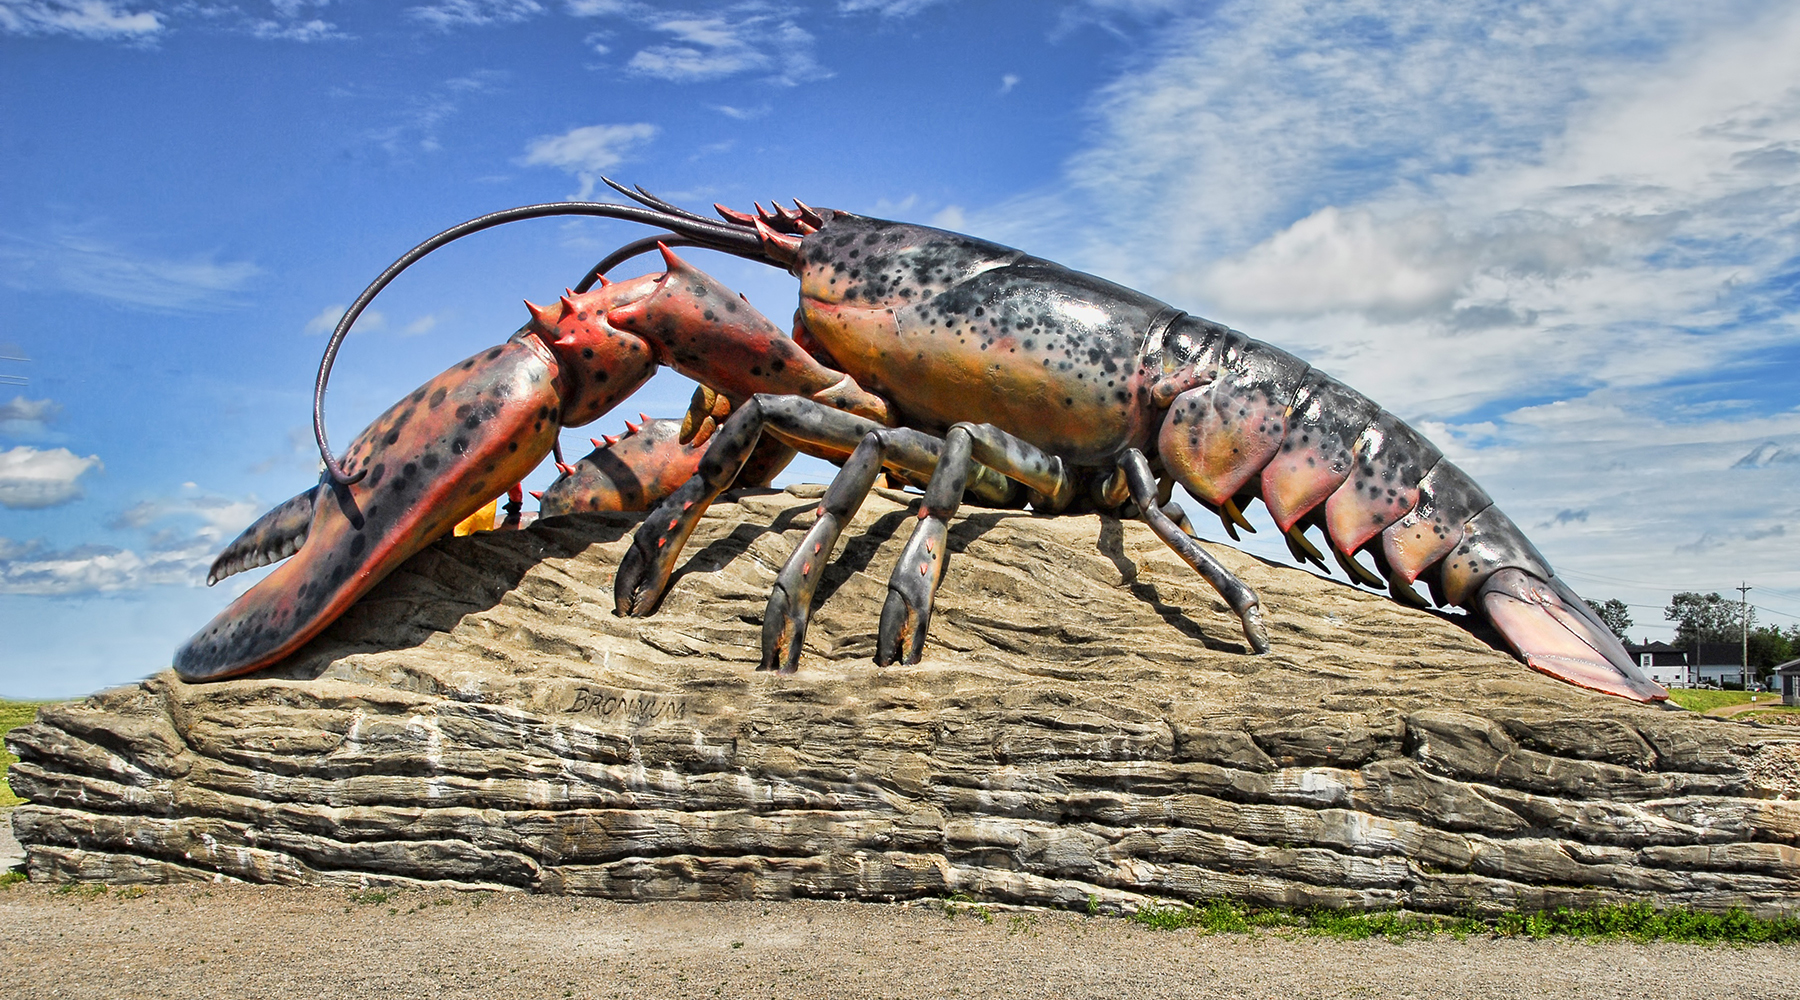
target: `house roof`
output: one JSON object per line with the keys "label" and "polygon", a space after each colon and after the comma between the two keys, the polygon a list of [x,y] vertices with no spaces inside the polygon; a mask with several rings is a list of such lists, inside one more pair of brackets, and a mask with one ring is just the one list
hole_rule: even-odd
{"label": "house roof", "polygon": [[1742,664],[1743,650],[1741,643],[1727,643],[1703,642],[1698,644],[1697,654],[1691,659],[1694,664],[1702,666],[1738,666]]}
{"label": "house roof", "polygon": [[1800,674],[1800,659],[1794,659],[1783,663],[1774,668],[1774,672],[1783,675],[1791,675]]}

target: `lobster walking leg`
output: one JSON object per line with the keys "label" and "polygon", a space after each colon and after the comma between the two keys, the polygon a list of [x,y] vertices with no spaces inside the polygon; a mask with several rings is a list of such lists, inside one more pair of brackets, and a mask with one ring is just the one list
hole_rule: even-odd
{"label": "lobster walking leg", "polygon": [[819,506],[816,521],[785,564],[771,592],[764,619],[762,667],[792,674],[797,668],[816,590],[843,530],[866,498],[879,472],[888,465],[924,476],[936,468],[942,452],[943,441],[910,429],[875,428],[867,432],[828,489]]}
{"label": "lobster walking leg", "polygon": [[958,423],[946,433],[943,455],[929,483],[919,510],[919,521],[890,578],[888,595],[881,615],[876,656],[877,664],[918,662],[922,654],[936,590],[947,560],[948,523],[957,511],[971,468],[988,467],[1026,486],[1052,510],[1065,508],[1074,495],[1074,484],[1060,459],[991,425]]}
{"label": "lobster walking leg", "polygon": [[[615,602],[620,615],[645,616],[653,612],[672,575],[684,543],[710,504],[733,482],[765,432],[808,454],[842,463],[852,455],[867,434],[886,429],[874,421],[803,398],[760,393],[735,412],[715,434],[693,477],[657,506],[639,528],[615,578]],[[922,478],[931,475],[937,464],[936,440],[915,431],[903,437],[908,446],[884,458],[887,465]],[[1002,503],[1012,491],[1006,480],[988,469],[976,474],[976,490],[985,498]]]}
{"label": "lobster walking leg", "polygon": [[1121,457],[1119,468],[1124,473],[1133,500],[1152,530],[1206,580],[1223,597],[1242,621],[1246,637],[1255,654],[1267,653],[1270,646],[1257,595],[1220,564],[1171,518],[1165,508],[1157,505],[1157,484],[1147,460],[1141,451],[1132,447]]}
{"label": "lobster walking leg", "polygon": [[[961,493],[960,475],[972,466],[991,469],[1028,487],[1047,509],[1060,509],[1071,501],[1075,483],[1060,459],[1005,431],[988,424],[956,424],[946,436],[944,455],[928,487],[915,530],[890,579],[889,594],[884,606],[876,657],[878,663],[919,661],[936,588],[942,576],[949,519],[954,516]],[[1140,451],[1130,449],[1120,463],[1130,482],[1131,495],[1155,531],[1214,586],[1238,614],[1251,647],[1259,653],[1268,651],[1268,641],[1255,593],[1202,550],[1160,509],[1156,481]],[[1130,465],[1130,455],[1136,455],[1137,466]]]}

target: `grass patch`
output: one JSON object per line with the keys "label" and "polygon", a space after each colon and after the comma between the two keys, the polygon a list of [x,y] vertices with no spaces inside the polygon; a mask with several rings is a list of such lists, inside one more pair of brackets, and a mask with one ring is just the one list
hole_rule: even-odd
{"label": "grass patch", "polygon": [[1660,910],[1647,903],[1632,903],[1578,910],[1563,908],[1537,913],[1509,912],[1492,918],[1456,917],[1400,912],[1367,913],[1317,909],[1263,909],[1219,898],[1197,906],[1174,903],[1146,907],[1129,917],[1132,921],[1157,930],[1195,929],[1204,932],[1246,932],[1268,929],[1354,940],[1380,937],[1393,940],[1447,933],[1459,938],[1475,934],[1536,939],[1554,937],[1739,944],[1786,943],[1800,942],[1800,918],[1761,919],[1737,908],[1722,914],[1680,909]]}
{"label": "grass patch", "polygon": [[[1731,705],[1751,703],[1752,692],[1702,689],[1677,689],[1669,689],[1669,699],[1684,708],[1698,712]],[[1772,704],[1779,705],[1779,694],[1760,694],[1758,702],[1766,700]]]}
{"label": "grass patch", "polygon": [[[0,701],[0,738],[13,729],[30,723],[35,720],[38,708],[47,703],[37,702]],[[9,808],[21,805],[25,801],[14,795],[4,776],[11,764],[17,762],[17,757],[0,748],[0,808]]]}

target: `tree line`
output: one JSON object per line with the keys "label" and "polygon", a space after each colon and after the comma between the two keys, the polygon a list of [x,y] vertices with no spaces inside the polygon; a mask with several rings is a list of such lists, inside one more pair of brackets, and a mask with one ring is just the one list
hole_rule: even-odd
{"label": "tree line", "polygon": [[[1664,610],[1664,619],[1676,623],[1676,635],[1672,645],[1691,649],[1700,642],[1740,644],[1744,639],[1747,625],[1749,667],[1757,677],[1764,677],[1775,667],[1800,656],[1800,623],[1781,628],[1757,624],[1757,608],[1717,593],[1680,592],[1674,595]],[[1626,633],[1634,624],[1626,604],[1615,598],[1601,602],[1588,602],[1622,642],[1630,643]]]}

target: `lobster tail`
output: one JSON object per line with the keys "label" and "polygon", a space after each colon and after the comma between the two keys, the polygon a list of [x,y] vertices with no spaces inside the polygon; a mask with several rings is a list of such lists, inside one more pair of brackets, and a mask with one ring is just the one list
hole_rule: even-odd
{"label": "lobster tail", "polygon": [[1398,600],[1423,604],[1410,585],[1422,578],[1439,604],[1456,604],[1489,619],[1515,652],[1534,669],[1579,686],[1640,701],[1666,700],[1667,692],[1643,675],[1615,636],[1553,571],[1540,553],[1480,487],[1418,432],[1365,397],[1284,352],[1214,324],[1185,317],[1169,327],[1165,366],[1191,365],[1213,377],[1173,398],[1157,443],[1163,465],[1202,500],[1225,511],[1246,492],[1262,497],[1297,557],[1325,564],[1301,533],[1310,524],[1323,527],[1338,560],[1352,579],[1371,585],[1381,582],[1353,557],[1368,547]]}
{"label": "lobster tail", "polygon": [[1479,607],[1512,648],[1531,668],[1578,686],[1639,701],[1662,701],[1668,693],[1640,671],[1613,633],[1568,586],[1553,576],[1546,581],[1524,570],[1510,567],[1493,572],[1479,587]]}

